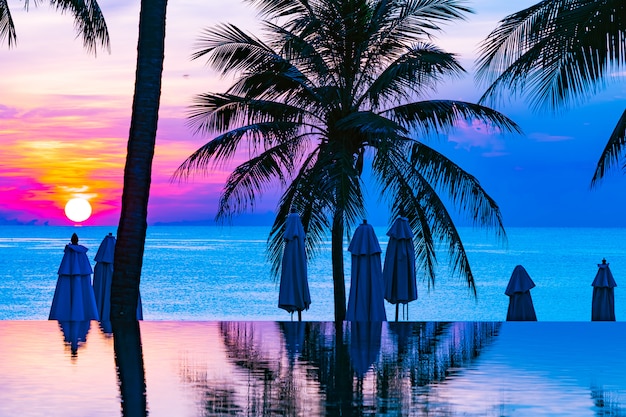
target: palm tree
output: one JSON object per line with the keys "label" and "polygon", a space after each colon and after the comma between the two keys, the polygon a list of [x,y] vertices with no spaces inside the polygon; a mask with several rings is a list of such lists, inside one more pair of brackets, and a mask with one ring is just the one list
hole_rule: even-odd
{"label": "palm tree", "polygon": [[164,54],[165,26],[167,0],[142,0],[139,21],[139,35],[135,87],[125,169],[120,222],[118,227],[112,283],[111,304],[111,320],[135,320],[147,226],[147,210],[151,179],[151,170],[154,153],[159,111]]}
{"label": "palm tree", "polygon": [[474,278],[460,238],[452,218],[438,192],[458,208],[463,209],[476,224],[494,227],[500,235],[504,235],[499,209],[474,177],[423,142],[429,135],[444,132],[463,119],[477,119],[496,129],[518,132],[518,127],[502,114],[482,106],[466,102],[424,99],[445,76],[458,76],[464,72],[453,54],[447,53],[427,41],[440,29],[440,24],[460,19],[469,11],[460,0],[246,0],[260,9],[267,43],[229,23],[204,31],[193,58],[208,57],[208,63],[224,75],[236,74],[235,82],[225,93],[199,94],[190,110],[189,123],[196,133],[218,135],[191,155],[176,171],[175,178],[182,180],[195,171],[210,170],[212,163],[227,163],[244,150],[250,157],[234,169],[226,182],[218,207],[217,219],[223,220],[254,207],[257,195],[278,184],[284,189],[270,234],[268,252],[276,274],[280,267],[282,236],[286,219],[292,207],[301,214],[310,254],[314,254],[328,230],[331,234],[332,267],[336,321],[345,319],[345,294],[343,238],[365,215],[363,174],[366,163],[381,195],[390,201],[393,216],[405,212],[415,233],[418,263],[429,275],[429,285],[435,282],[435,243],[447,241],[451,263],[475,294]]}
{"label": "palm tree", "polygon": [[[83,44],[86,50],[95,54],[98,44],[109,51],[109,38],[107,26],[99,6],[96,0],[50,0],[50,4],[62,13],[69,12],[73,14],[76,31],[83,37]],[[9,9],[8,0],[0,0],[0,43],[6,39],[9,47],[15,46],[17,42],[17,36],[13,20]],[[29,4],[29,0],[24,0],[25,8],[28,9]],[[34,0],[36,6],[39,0]]]}
{"label": "palm tree", "polygon": [[[480,102],[494,101],[503,90],[525,94],[536,109],[545,106],[553,110],[580,101],[604,88],[612,72],[626,65],[626,3],[622,0],[544,0],[528,8],[505,17],[482,43],[478,60],[477,80],[490,83]],[[626,148],[626,109],[617,123],[599,160],[591,184],[596,184],[606,173],[620,161]]]}

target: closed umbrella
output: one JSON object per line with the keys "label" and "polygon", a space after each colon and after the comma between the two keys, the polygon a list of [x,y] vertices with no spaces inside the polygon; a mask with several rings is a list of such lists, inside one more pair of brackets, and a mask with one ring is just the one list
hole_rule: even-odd
{"label": "closed umbrella", "polygon": [[537,321],[536,315],[530,292],[530,289],[534,288],[535,284],[523,266],[517,265],[514,269],[506,289],[505,293],[509,298],[509,303],[506,321]]}
{"label": "closed umbrella", "polygon": [[357,227],[348,248],[352,255],[351,272],[351,284],[346,315],[346,321],[386,321],[386,315],[384,305],[384,296],[381,260],[381,249],[373,228],[365,221]]}
{"label": "closed umbrella", "polygon": [[308,309],[311,301],[307,277],[307,259],[305,249],[305,233],[299,216],[296,212],[292,211],[287,218],[284,235],[284,249],[282,261],[278,307],[292,313],[298,311],[298,319],[301,320],[301,314],[302,310]]}
{"label": "closed umbrella", "polygon": [[[102,241],[94,258],[96,262],[94,270],[93,288],[100,319],[103,324],[103,329],[109,330],[110,326],[108,323],[110,320],[111,296],[111,289],[116,241],[115,237],[110,232]],[[139,294],[136,318],[139,320],[143,319],[141,298]]]}
{"label": "closed umbrella", "polygon": [[598,264],[599,269],[592,284],[593,288],[592,303],[592,321],[615,321],[614,300],[614,289],[617,285],[609,268],[609,265],[604,258],[601,264]]}
{"label": "closed umbrella", "polygon": [[78,236],[74,233],[71,239],[71,243],[65,246],[64,253],[58,272],[58,278],[52,302],[49,316],[49,320],[70,321],[98,320],[99,316],[91,282],[91,275],[93,271],[86,253],[88,249],[84,246],[78,244]]}
{"label": "closed umbrella", "polygon": [[385,287],[384,298],[389,302],[396,305],[396,321],[398,321],[398,310],[399,304],[403,304],[408,305],[408,303],[417,299],[417,292],[415,262],[415,251],[413,241],[413,234],[409,225],[408,219],[404,217],[398,217],[388,232],[389,240],[386,252],[383,270],[383,278]]}

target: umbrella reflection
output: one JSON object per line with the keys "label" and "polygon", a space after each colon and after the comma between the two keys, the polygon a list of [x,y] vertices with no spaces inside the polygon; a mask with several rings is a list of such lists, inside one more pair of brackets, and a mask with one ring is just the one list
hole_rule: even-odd
{"label": "umbrella reflection", "polygon": [[357,377],[362,378],[368,372],[370,368],[376,361],[380,353],[381,345],[382,322],[350,322],[350,329],[351,340],[350,349],[350,357],[352,365]]}
{"label": "umbrella reflection", "polygon": [[87,319],[82,321],[59,321],[59,326],[63,334],[64,341],[70,349],[72,357],[76,357],[78,352],[79,347],[85,343],[87,339],[87,335],[90,329],[91,322]]}
{"label": "umbrella reflection", "polygon": [[112,324],[114,342],[115,362],[117,368],[117,372],[121,397],[121,407],[123,417],[143,417],[147,416],[147,411],[146,388],[140,330],[138,321],[114,321]]}
{"label": "umbrella reflection", "polygon": [[296,322],[280,322],[279,324],[286,346],[289,363],[292,365],[297,357],[302,351],[305,340],[305,328],[306,324],[300,321]]}
{"label": "umbrella reflection", "polygon": [[335,323],[315,322],[299,323],[227,322],[220,325],[226,356],[236,380],[242,381],[243,388],[236,383],[226,383],[207,372],[198,372],[196,363],[182,374],[193,376],[193,386],[201,390],[205,415],[236,414],[256,416],[280,414],[289,416],[312,415],[402,415],[414,412],[429,401],[429,393],[432,386],[454,376],[455,372],[468,366],[493,339],[497,335],[500,323],[412,323],[408,322],[392,323],[379,322],[343,322]]}

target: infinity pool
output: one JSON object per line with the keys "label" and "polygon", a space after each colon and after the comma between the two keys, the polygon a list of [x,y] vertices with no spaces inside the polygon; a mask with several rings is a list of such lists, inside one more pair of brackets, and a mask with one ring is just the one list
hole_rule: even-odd
{"label": "infinity pool", "polygon": [[511,323],[487,322],[345,323],[339,326],[326,322],[142,322],[112,329],[99,323],[60,323],[53,321],[0,321],[0,416],[78,416],[139,416],[148,413],[150,417],[251,416],[554,416],[626,416],[626,323],[561,322]]}

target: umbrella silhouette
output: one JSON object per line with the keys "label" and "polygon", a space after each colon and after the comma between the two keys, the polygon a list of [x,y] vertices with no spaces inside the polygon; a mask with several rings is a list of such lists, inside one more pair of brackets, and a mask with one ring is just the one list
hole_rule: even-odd
{"label": "umbrella silhouette", "polygon": [[[100,319],[103,324],[103,329],[110,330],[110,319],[111,297],[111,288],[113,273],[114,257],[116,241],[115,237],[110,232],[102,241],[94,258],[96,262],[94,269],[93,289]],[[139,294],[136,319],[140,320],[143,319],[141,298]],[[108,330],[104,332],[110,333]]]}
{"label": "umbrella silhouette", "polygon": [[415,264],[415,251],[413,241],[413,235],[407,218],[403,217],[398,217],[394,222],[387,234],[389,238],[383,269],[384,293],[384,298],[389,302],[396,305],[396,309],[395,320],[398,321],[398,316],[399,304],[405,304],[408,308],[408,303],[417,299],[417,290]]}
{"label": "umbrella silhouette", "polygon": [[311,301],[307,277],[307,259],[305,249],[305,233],[299,216],[296,212],[292,211],[287,218],[284,235],[284,247],[280,283],[278,307],[285,310],[290,313],[297,311],[299,321],[301,321],[301,312],[309,307]]}
{"label": "umbrella silhouette", "polygon": [[509,303],[506,321],[535,321],[537,320],[531,295],[529,290],[536,286],[523,266],[517,265],[514,269],[506,289],[505,293],[509,298]]}
{"label": "umbrella silhouette", "polygon": [[592,321],[615,321],[614,300],[614,289],[617,285],[609,268],[609,265],[604,258],[601,264],[598,264],[599,269],[594,280],[591,285],[593,286],[592,305]]}
{"label": "umbrella silhouette", "polygon": [[352,255],[351,274],[351,284],[346,314],[346,321],[386,321],[386,314],[384,306],[383,283],[381,261],[381,249],[373,228],[366,220],[358,226],[348,248]]}
{"label": "umbrella silhouette", "polygon": [[92,269],[86,253],[88,249],[84,246],[78,244],[78,236],[74,233],[71,239],[71,243],[65,246],[64,253],[58,272],[58,278],[52,302],[49,316],[49,320],[70,321],[98,320],[99,316],[91,282]]}

